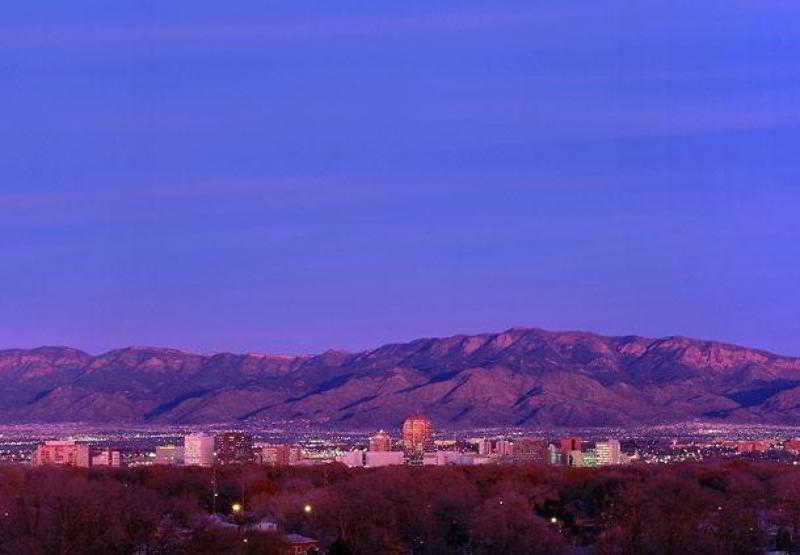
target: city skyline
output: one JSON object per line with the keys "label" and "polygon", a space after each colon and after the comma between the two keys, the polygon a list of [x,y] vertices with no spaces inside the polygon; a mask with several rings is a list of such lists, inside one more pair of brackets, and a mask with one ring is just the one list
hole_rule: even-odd
{"label": "city skyline", "polygon": [[7,69],[0,100],[12,108],[4,119],[0,235],[0,319],[0,347],[67,345],[97,353],[130,345],[170,346],[194,352],[314,353],[330,348],[354,351],[390,342],[527,325],[654,337],[677,335],[714,339],[799,356],[797,203],[798,51],[797,11],[784,2],[678,2],[640,7],[616,0],[552,4],[515,1],[494,7],[481,2],[403,3],[269,4],[245,0],[228,10],[206,1],[81,3],[54,0],[45,7],[10,3],[0,32]]}

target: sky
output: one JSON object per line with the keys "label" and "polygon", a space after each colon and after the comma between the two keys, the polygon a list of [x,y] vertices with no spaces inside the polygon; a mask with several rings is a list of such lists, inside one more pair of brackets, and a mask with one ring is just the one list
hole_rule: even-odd
{"label": "sky", "polygon": [[0,37],[0,347],[73,346],[95,353],[129,345],[169,346],[195,351],[307,353],[335,349],[355,350],[416,338],[529,326],[651,336],[681,335],[743,344],[800,356],[800,5],[788,0],[504,1],[368,1],[49,0],[45,3],[13,0],[3,3]]}

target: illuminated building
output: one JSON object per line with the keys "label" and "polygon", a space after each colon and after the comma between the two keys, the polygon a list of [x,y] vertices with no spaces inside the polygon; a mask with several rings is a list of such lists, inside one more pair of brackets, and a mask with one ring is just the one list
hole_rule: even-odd
{"label": "illuminated building", "polygon": [[220,464],[240,464],[253,462],[254,456],[253,443],[253,439],[250,434],[242,432],[226,432],[215,435],[214,441],[216,456],[216,461]]}
{"label": "illuminated building", "polygon": [[576,467],[580,467],[584,466],[583,459],[583,455],[582,451],[577,450],[573,450],[566,453],[566,461],[567,466]]}
{"label": "illuminated building", "polygon": [[514,452],[514,446],[512,442],[505,440],[499,440],[495,442],[494,453],[499,457],[505,457],[512,456]]}
{"label": "illuminated building", "polygon": [[188,435],[184,437],[184,456],[185,464],[189,466],[196,466],[209,467],[214,465],[214,437],[201,432]]}
{"label": "illuminated building", "polygon": [[351,468],[356,467],[364,467],[364,452],[360,450],[354,450],[352,451],[342,453],[336,457],[336,461],[345,465],[346,466]]}
{"label": "illuminated building", "polygon": [[592,449],[588,449],[582,453],[582,462],[584,467],[594,467],[598,466],[597,459],[597,454],[596,450]]}
{"label": "illuminated building", "polygon": [[37,447],[32,457],[32,466],[56,465],[71,466],[88,468],[90,464],[89,446],[80,444],[71,440],[65,441],[47,441]]}
{"label": "illuminated building", "polygon": [[582,451],[582,439],[577,437],[569,437],[567,438],[562,438],[559,442],[559,448],[562,453],[567,453],[571,451]]}
{"label": "illuminated building", "polygon": [[547,464],[548,460],[548,449],[547,442],[542,439],[526,437],[522,437],[514,441],[513,450],[514,461],[523,464]]}
{"label": "illuminated building", "polygon": [[175,445],[164,445],[162,446],[157,446],[155,452],[155,464],[162,465],[171,465],[171,466],[183,464],[184,455],[183,448]]}
{"label": "illuminated building", "polygon": [[369,451],[377,452],[384,451],[392,451],[392,443],[391,436],[386,432],[381,430],[369,438]]}
{"label": "illuminated building", "polygon": [[492,451],[492,444],[491,440],[484,438],[479,440],[477,444],[478,449],[478,453],[483,456],[488,456]]}
{"label": "illuminated building", "polygon": [[432,445],[432,422],[426,417],[418,414],[410,417],[405,420],[402,429],[402,435],[403,447],[406,452],[420,454]]}
{"label": "illuminated building", "polygon": [[285,466],[298,463],[302,457],[302,452],[299,447],[284,444],[268,445],[261,448],[261,463],[273,466]]}
{"label": "illuminated building", "polygon": [[598,466],[615,465],[621,464],[622,461],[621,456],[620,442],[617,440],[611,439],[604,442],[597,442],[595,447],[597,464]]}
{"label": "illuminated building", "polygon": [[121,467],[121,457],[120,452],[115,450],[106,449],[91,457],[91,466],[96,467],[94,466]]}
{"label": "illuminated building", "polygon": [[365,465],[370,468],[397,465],[403,465],[405,460],[403,451],[367,451],[365,454]]}

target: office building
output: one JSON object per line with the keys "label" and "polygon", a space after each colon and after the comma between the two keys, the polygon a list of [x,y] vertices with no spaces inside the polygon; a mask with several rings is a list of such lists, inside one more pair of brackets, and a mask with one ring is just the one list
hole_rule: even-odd
{"label": "office building", "polygon": [[64,441],[47,441],[37,447],[32,456],[32,466],[57,465],[89,468],[90,464],[90,454],[88,445],[83,445],[71,440]]}
{"label": "office building", "polygon": [[402,465],[405,461],[404,453],[401,451],[367,451],[365,454],[365,466],[371,468],[387,466]]}
{"label": "office building", "polygon": [[424,451],[432,446],[432,434],[433,430],[431,421],[427,417],[417,414],[406,419],[402,428],[402,435],[403,447],[406,452],[421,455]]}
{"label": "office building", "polygon": [[252,435],[242,432],[233,431],[217,434],[214,439],[217,464],[241,464],[252,463],[254,460],[254,452]]}
{"label": "office building", "polygon": [[523,437],[514,441],[513,448],[513,457],[515,463],[522,464],[548,464],[548,446],[546,441],[538,438]]}
{"label": "office building", "polygon": [[172,445],[164,445],[162,446],[157,446],[155,452],[155,458],[154,463],[158,465],[178,466],[184,464],[184,451],[183,447]]}
{"label": "office building", "polygon": [[597,442],[595,447],[597,466],[618,465],[622,463],[620,443],[618,440],[610,439],[607,441],[601,442]]}
{"label": "office building", "polygon": [[377,452],[382,451],[392,451],[392,443],[391,436],[386,432],[381,430],[369,438],[369,451]]}
{"label": "office building", "polygon": [[121,456],[120,452],[115,450],[105,449],[91,457],[91,466],[96,467],[121,467]]}
{"label": "office building", "polygon": [[196,466],[209,467],[214,465],[214,437],[208,434],[200,432],[185,436],[184,441],[184,458],[186,466]]}

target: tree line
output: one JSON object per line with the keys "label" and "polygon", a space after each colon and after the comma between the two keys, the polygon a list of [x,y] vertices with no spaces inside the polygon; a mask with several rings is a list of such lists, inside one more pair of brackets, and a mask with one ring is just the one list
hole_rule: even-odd
{"label": "tree line", "polygon": [[[63,468],[0,467],[0,553],[41,554],[282,553],[285,533],[297,533],[318,539],[323,550],[333,554],[558,554],[589,546],[598,555],[762,553],[767,549],[798,550],[794,532],[800,524],[800,469],[776,464],[733,463],[581,469],[528,466],[389,467],[378,469],[350,469],[338,464],[315,467],[270,467],[232,465],[209,469],[158,466],[107,470]],[[277,532],[263,531],[251,525],[262,521],[276,524]]]}

